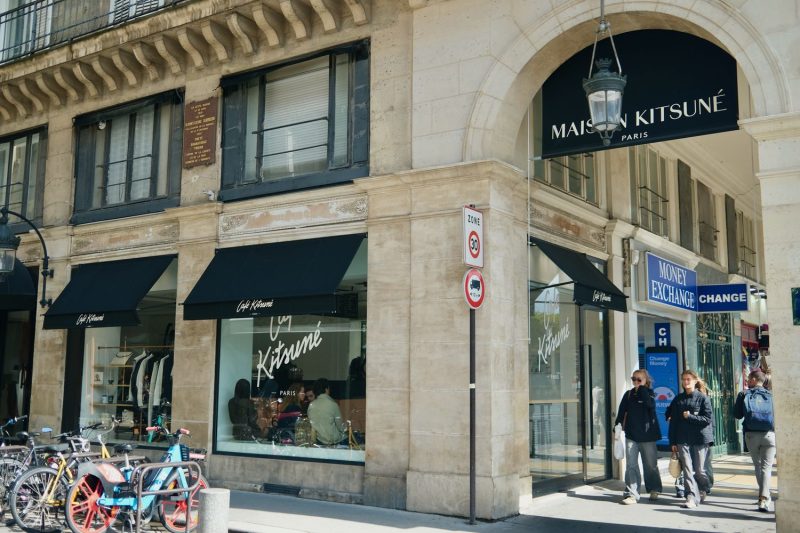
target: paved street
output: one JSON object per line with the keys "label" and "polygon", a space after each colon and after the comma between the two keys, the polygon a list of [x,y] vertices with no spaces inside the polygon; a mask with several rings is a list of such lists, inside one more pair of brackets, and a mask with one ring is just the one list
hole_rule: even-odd
{"label": "paved street", "polygon": [[[681,509],[681,500],[674,497],[673,478],[667,474],[663,478],[665,492],[657,502],[643,502],[630,506],[620,505],[622,483],[614,480],[536,499],[530,501],[519,516],[496,522],[482,522],[472,527],[463,519],[383,509],[365,506],[331,503],[286,496],[235,491],[231,494],[230,531],[252,533],[342,533],[411,531],[415,532],[536,533],[560,533],[572,531],[612,533],[673,533],[682,532],[769,533],[775,531],[774,513],[761,513],[756,510],[756,486],[749,455],[721,457],[714,461],[715,485],[705,504],[694,510]],[[0,531],[20,531],[15,527],[0,527]],[[778,479],[773,476],[773,488]]]}

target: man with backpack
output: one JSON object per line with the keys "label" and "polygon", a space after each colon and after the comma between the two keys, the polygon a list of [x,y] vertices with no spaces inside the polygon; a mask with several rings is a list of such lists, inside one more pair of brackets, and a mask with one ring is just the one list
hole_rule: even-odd
{"label": "man with backpack", "polygon": [[770,510],[771,499],[770,494],[770,482],[773,464],[776,453],[776,446],[774,428],[774,413],[772,395],[764,386],[765,376],[759,369],[750,373],[748,377],[748,390],[741,392],[737,397],[734,408],[734,416],[738,419],[744,419],[743,424],[744,438],[751,455],[759,488],[759,496],[758,507],[759,511],[766,512]]}

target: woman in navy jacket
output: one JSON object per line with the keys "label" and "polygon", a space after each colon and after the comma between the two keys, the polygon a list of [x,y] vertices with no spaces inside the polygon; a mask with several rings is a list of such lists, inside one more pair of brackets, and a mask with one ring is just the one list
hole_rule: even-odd
{"label": "woman in navy jacket", "polygon": [[644,472],[644,482],[646,490],[650,493],[650,500],[657,500],[658,493],[662,491],[662,484],[657,464],[657,452],[656,443],[661,437],[655,409],[655,395],[652,388],[652,378],[646,370],[640,369],[633,372],[631,378],[633,387],[624,394],[619,406],[615,424],[622,424],[626,439],[625,498],[619,503],[626,504],[635,504],[639,501],[642,482],[642,477],[639,470],[639,455],[641,455]]}
{"label": "woman in navy jacket", "polygon": [[667,410],[666,416],[669,421],[669,439],[673,451],[678,453],[684,475],[686,500],[682,507],[691,509],[697,507],[705,498],[709,485],[709,480],[704,468],[709,448],[709,443],[713,442],[712,408],[705,384],[694,371],[686,369],[681,376],[684,391],[674,398]]}

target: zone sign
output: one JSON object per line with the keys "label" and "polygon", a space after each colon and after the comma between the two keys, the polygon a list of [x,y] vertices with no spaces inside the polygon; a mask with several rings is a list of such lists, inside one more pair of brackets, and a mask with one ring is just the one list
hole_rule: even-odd
{"label": "zone sign", "polygon": [[464,206],[463,213],[464,261],[465,265],[478,268],[482,268],[484,264],[483,223],[483,219],[482,212],[468,206]]}

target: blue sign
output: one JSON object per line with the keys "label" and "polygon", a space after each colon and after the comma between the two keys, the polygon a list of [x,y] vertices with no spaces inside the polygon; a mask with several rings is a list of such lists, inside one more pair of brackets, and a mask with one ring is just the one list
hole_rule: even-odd
{"label": "blue sign", "polygon": [[645,368],[650,374],[653,380],[653,388],[655,395],[656,413],[662,437],[657,443],[657,445],[669,446],[668,425],[665,416],[668,407],[679,391],[678,366],[678,355],[675,347],[665,348],[647,348],[645,356]]}
{"label": "blue sign", "polygon": [[670,323],[654,323],[655,339],[655,343],[657,347],[666,347],[671,346],[671,334]]}
{"label": "blue sign", "polygon": [[648,301],[658,303],[690,311],[697,311],[697,276],[695,271],[647,252],[647,269],[646,278],[647,286],[646,293]]}
{"label": "blue sign", "polygon": [[748,310],[749,297],[747,284],[723,284],[719,285],[701,285],[697,287],[698,301],[698,312],[723,312],[746,311]]}

